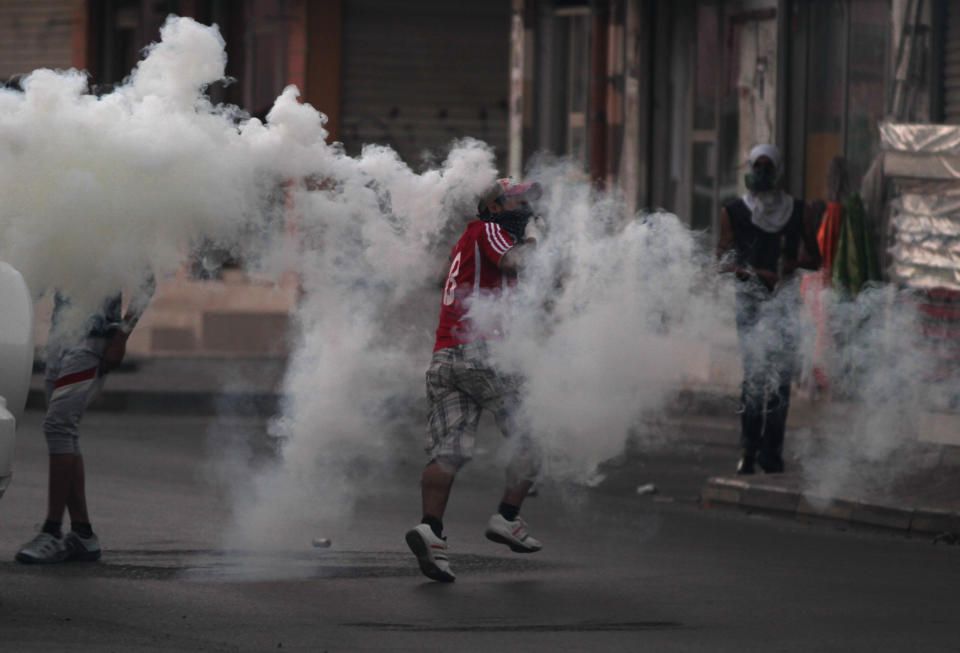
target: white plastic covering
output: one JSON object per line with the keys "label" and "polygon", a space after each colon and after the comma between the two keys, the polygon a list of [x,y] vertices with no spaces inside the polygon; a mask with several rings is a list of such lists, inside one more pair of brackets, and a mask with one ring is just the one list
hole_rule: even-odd
{"label": "white plastic covering", "polygon": [[881,146],[884,152],[884,174],[889,178],[909,180],[902,184],[902,194],[888,203],[892,236],[889,251],[892,257],[891,276],[902,283],[917,288],[942,287],[960,291],[960,125],[905,124],[881,123]]}
{"label": "white plastic covering", "polygon": [[890,201],[893,235],[890,250],[894,263],[891,270],[892,276],[903,283],[919,288],[942,287],[960,290],[960,196],[948,194],[934,195],[905,194]]}
{"label": "white plastic covering", "polygon": [[941,153],[960,154],[960,126],[956,125],[926,124],[901,124],[885,122],[879,125],[881,146],[884,151],[893,151],[911,153],[936,154]]}

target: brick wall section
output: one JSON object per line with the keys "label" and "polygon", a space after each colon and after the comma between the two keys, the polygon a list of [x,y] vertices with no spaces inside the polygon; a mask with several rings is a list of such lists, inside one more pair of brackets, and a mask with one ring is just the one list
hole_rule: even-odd
{"label": "brick wall section", "polygon": [[15,75],[28,73],[40,67],[67,69],[74,65],[74,24],[82,13],[77,11],[78,3],[73,0],[4,0],[0,5],[0,80],[5,80]]}

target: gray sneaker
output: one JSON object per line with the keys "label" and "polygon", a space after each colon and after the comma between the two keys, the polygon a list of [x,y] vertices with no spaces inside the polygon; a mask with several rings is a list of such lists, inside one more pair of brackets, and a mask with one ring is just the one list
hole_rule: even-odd
{"label": "gray sneaker", "polygon": [[101,549],[98,538],[95,533],[85,538],[71,530],[64,538],[64,542],[65,546],[68,551],[67,560],[74,561],[97,561],[101,556]]}
{"label": "gray sneaker", "polygon": [[500,513],[496,513],[489,519],[485,535],[489,540],[507,545],[512,551],[520,553],[533,553],[542,549],[542,543],[529,534],[525,521],[518,517],[513,521],[507,521]]}
{"label": "gray sneaker", "polygon": [[30,564],[35,563],[53,563],[60,562],[66,559],[69,553],[64,543],[64,538],[59,538],[48,533],[42,532],[19,550],[15,557],[18,562]]}
{"label": "gray sneaker", "polygon": [[455,582],[455,576],[450,567],[447,555],[447,540],[436,536],[429,525],[421,523],[406,533],[405,539],[409,547],[416,557],[422,573],[430,579],[441,582]]}

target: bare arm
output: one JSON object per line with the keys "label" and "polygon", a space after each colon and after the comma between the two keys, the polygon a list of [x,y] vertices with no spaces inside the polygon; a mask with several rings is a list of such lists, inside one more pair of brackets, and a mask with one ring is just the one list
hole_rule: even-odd
{"label": "bare arm", "polygon": [[530,219],[526,227],[522,243],[511,248],[501,257],[498,267],[504,274],[516,275],[526,263],[540,239],[542,239],[546,230],[546,223],[540,215]]}
{"label": "bare arm", "polygon": [[129,334],[136,325],[140,318],[146,310],[156,290],[156,279],[151,273],[143,284],[133,292],[124,317],[122,330]]}
{"label": "bare arm", "polygon": [[105,374],[119,367],[125,355],[125,347],[130,334],[149,304],[156,289],[156,279],[151,273],[144,283],[134,291],[119,329],[112,335],[101,357],[100,368],[101,374]]}

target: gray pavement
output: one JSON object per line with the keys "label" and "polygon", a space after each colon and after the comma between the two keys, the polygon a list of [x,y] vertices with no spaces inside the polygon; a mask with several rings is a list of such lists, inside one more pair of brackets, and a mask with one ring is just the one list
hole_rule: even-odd
{"label": "gray pavement", "polygon": [[[960,447],[925,446],[927,455],[941,458],[939,462],[893,478],[889,484],[866,483],[824,495],[820,489],[811,489],[803,471],[792,471],[780,476],[735,477],[729,474],[702,477],[700,492],[704,505],[732,505],[751,510],[768,510],[803,519],[818,518],[952,537],[960,533]],[[285,359],[273,357],[252,358],[234,357],[132,359],[110,377],[92,410],[138,414],[246,416],[268,417],[276,414],[281,403]],[[729,457],[734,460],[739,427],[736,415],[737,398],[727,389],[704,387],[681,392],[661,421],[660,428],[685,433],[685,439],[710,447],[730,448]],[[825,410],[837,410],[838,406],[794,396],[789,419],[788,454],[798,441],[817,439]],[[43,378],[40,372],[33,375],[28,406],[38,410],[43,408]],[[865,465],[860,475],[870,475]],[[882,477],[881,469],[873,476]]]}
{"label": "gray pavement", "polygon": [[[547,482],[523,512],[546,548],[532,557],[514,554],[483,539],[482,526],[495,505],[500,476],[490,432],[480,435],[489,450],[458,478],[446,522],[458,583],[440,586],[421,577],[403,543],[403,533],[418,516],[417,457],[382,470],[343,525],[308,524],[302,533],[303,547],[269,553],[233,550],[221,537],[231,515],[244,513],[209,469],[221,453],[223,432],[252,445],[263,439],[263,420],[90,412],[83,428],[91,513],[106,550],[102,561],[33,568],[11,562],[16,547],[32,535],[42,517],[45,488],[45,455],[37,412],[30,412],[20,430],[14,484],[0,502],[0,642],[10,651],[82,650],[101,651],[231,650],[392,651],[404,650],[637,651],[847,651],[956,650],[955,599],[960,550],[903,534],[773,518],[761,513],[703,509],[696,498],[701,482],[730,466],[731,446],[702,440],[698,432],[666,428],[668,445],[637,452],[605,467],[606,479],[594,489]],[[315,549],[309,542],[319,534],[333,538],[331,549]],[[635,486],[651,481],[660,493],[638,497]],[[396,434],[415,451],[420,434]],[[266,445],[257,455],[269,459]]]}

